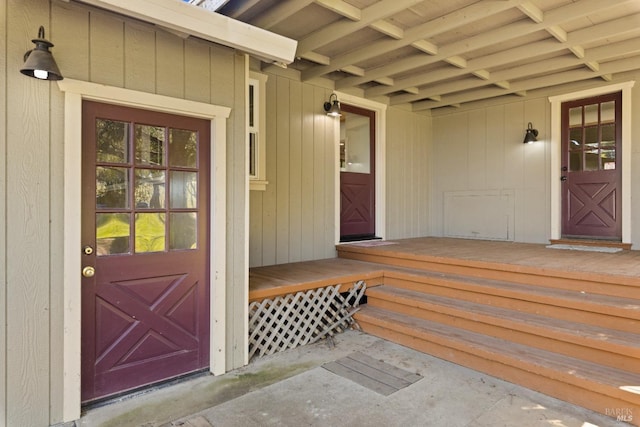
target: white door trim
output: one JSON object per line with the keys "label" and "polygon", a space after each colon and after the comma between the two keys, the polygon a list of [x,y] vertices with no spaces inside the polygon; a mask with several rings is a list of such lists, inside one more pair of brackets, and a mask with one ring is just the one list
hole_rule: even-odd
{"label": "white door trim", "polygon": [[[375,235],[385,240],[386,235],[386,188],[385,184],[386,180],[386,113],[387,105],[382,103],[377,102],[340,92],[335,92],[339,101],[358,107],[374,111],[376,124],[375,133],[376,142],[375,147],[375,213],[376,217],[375,222]],[[340,239],[340,180],[339,155],[340,134],[339,129],[339,120],[335,120],[334,143],[335,157],[335,188],[334,192],[335,196],[335,243],[339,245]]]}
{"label": "white door trim", "polygon": [[206,119],[211,122],[211,181],[210,232],[215,238],[210,238],[210,312],[210,371],[214,374],[225,373],[225,338],[226,238],[226,121],[230,113],[230,108],[75,80],[65,79],[58,82],[58,87],[65,95],[64,120],[64,254],[63,369],[63,421],[70,421],[80,418],[81,400],[81,274],[81,237],[82,103],[84,99]]}
{"label": "white door trim", "polygon": [[549,97],[551,104],[551,221],[550,239],[561,239],[562,210],[561,171],[561,104],[567,101],[585,98],[622,91],[622,214],[622,243],[631,243],[631,188],[632,184],[631,177],[631,105],[631,90],[636,81],[630,81]]}

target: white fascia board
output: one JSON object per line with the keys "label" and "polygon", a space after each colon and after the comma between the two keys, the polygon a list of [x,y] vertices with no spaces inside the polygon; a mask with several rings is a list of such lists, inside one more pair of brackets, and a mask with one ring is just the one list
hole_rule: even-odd
{"label": "white fascia board", "polygon": [[240,50],[266,61],[289,64],[294,60],[297,47],[297,41],[202,8],[198,7],[176,0],[78,0],[78,1],[167,28]]}

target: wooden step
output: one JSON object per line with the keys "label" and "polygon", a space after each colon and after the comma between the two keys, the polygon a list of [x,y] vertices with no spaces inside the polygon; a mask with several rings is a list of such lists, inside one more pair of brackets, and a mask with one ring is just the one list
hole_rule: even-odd
{"label": "wooden step", "polygon": [[368,289],[368,305],[423,319],[437,322],[547,350],[634,372],[640,373],[640,334],[609,329],[596,325],[589,325],[575,322],[569,319],[562,320],[525,312],[517,312],[509,309],[481,304],[457,299],[386,286]]}
{"label": "wooden step", "polygon": [[591,294],[599,294],[640,300],[640,280],[637,276],[623,275],[618,275],[614,272],[589,272],[574,270],[563,270],[523,265],[426,255],[387,251],[374,248],[366,248],[346,246],[337,247],[339,258],[370,262],[389,266],[385,271],[385,275],[397,270],[408,269],[437,273],[456,274],[480,278],[505,281],[519,284],[540,286],[557,289],[564,289]]}
{"label": "wooden step", "polygon": [[640,300],[575,291],[520,284],[488,279],[469,277],[453,274],[434,273],[414,270],[385,271],[384,285],[477,303],[489,305],[561,319],[569,318],[577,322],[628,332],[640,332]]}
{"label": "wooden step", "polygon": [[[489,336],[373,307],[365,305],[355,317],[364,331],[400,344],[497,377],[587,408],[609,416],[613,408],[625,408],[636,414],[640,414],[640,394],[637,389],[640,384],[640,374],[598,364]],[[639,420],[635,418],[633,422],[637,424]]]}

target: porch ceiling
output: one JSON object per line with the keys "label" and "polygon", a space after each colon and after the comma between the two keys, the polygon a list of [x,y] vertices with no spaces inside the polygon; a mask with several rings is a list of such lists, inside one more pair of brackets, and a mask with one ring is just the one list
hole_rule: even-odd
{"label": "porch ceiling", "polygon": [[[299,74],[302,81],[322,77],[334,80],[336,89],[341,91],[362,90],[366,98],[382,100],[392,105],[407,104],[414,111],[451,107],[496,97],[520,97],[537,90],[587,80],[613,81],[618,74],[640,69],[640,0],[338,0],[196,0],[191,7],[219,7],[218,13],[298,41],[296,59],[287,67]],[[263,69],[275,66],[264,62]]]}

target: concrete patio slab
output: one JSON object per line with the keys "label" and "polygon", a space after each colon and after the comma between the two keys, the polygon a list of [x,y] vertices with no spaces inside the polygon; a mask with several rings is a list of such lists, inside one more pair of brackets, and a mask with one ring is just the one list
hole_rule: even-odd
{"label": "concrete patio slab", "polygon": [[[324,341],[261,358],[242,368],[219,377],[203,376],[165,387],[90,410],[78,422],[78,426],[97,427],[120,426],[169,427],[328,426],[377,426],[494,427],[498,426],[583,427],[605,427],[627,425],[611,418],[530,390],[357,331],[348,331],[335,337],[333,342]],[[322,368],[322,364],[340,359],[358,351],[401,369],[421,375],[422,379],[387,396],[382,395]]]}

